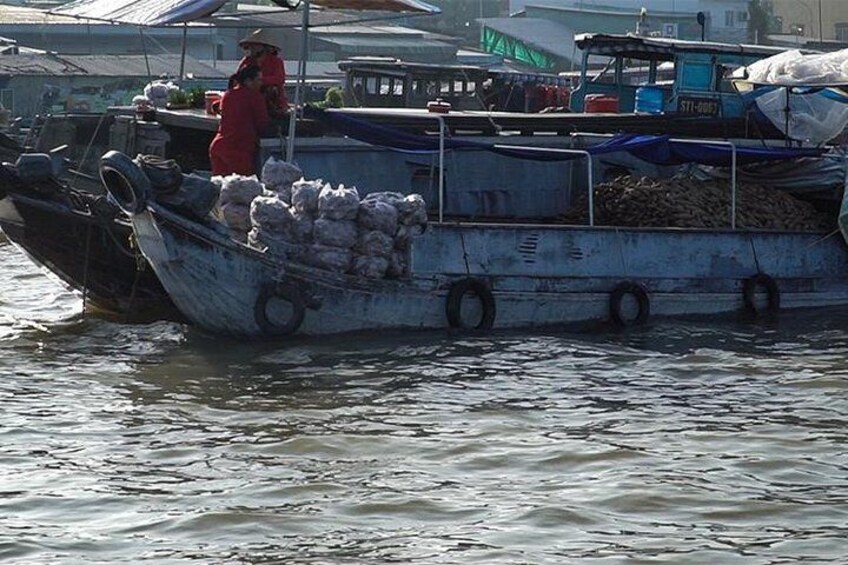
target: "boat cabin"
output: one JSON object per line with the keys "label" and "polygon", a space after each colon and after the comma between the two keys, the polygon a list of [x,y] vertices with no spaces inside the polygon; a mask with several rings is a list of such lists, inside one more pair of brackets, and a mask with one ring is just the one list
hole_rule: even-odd
{"label": "boat cabin", "polygon": [[745,115],[745,105],[740,95],[734,90],[730,80],[731,71],[786,50],[781,48],[767,46],[688,41],[635,35],[583,34],[575,38],[576,46],[583,51],[582,66],[579,85],[572,93],[571,110],[575,112],[591,111],[591,105],[586,102],[603,96],[608,102],[604,108],[617,105],[617,110],[622,113],[641,112],[659,113],[666,112],[723,117],[740,117]]}
{"label": "boat cabin", "polygon": [[570,93],[570,80],[553,74],[529,73],[511,69],[493,69],[479,66],[457,65],[441,65],[405,62],[389,58],[363,58],[339,62],[339,67],[345,74],[345,102],[347,107],[400,108],[426,108],[428,103],[438,99],[448,102],[454,110],[484,110],[518,112],[538,112],[545,108],[567,106]]}

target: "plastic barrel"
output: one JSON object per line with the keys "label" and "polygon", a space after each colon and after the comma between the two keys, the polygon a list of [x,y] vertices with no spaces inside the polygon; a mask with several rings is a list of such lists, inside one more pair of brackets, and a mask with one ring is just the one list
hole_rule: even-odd
{"label": "plastic barrel", "polygon": [[617,96],[600,94],[592,94],[586,96],[584,100],[584,111],[587,113],[618,113],[619,107],[619,99]]}
{"label": "plastic barrel", "polygon": [[663,112],[664,108],[663,97],[663,93],[661,89],[655,86],[643,86],[637,89],[635,95],[635,112],[640,113],[658,114]]}

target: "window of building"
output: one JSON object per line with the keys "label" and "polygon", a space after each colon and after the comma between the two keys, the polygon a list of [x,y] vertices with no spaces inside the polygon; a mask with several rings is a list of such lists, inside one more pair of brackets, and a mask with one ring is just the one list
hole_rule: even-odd
{"label": "window of building", "polygon": [[734,27],[735,23],[735,20],[736,12],[728,10],[729,11],[725,11],[725,27]]}
{"label": "window of building", "polygon": [[14,91],[11,89],[0,89],[0,107],[4,108],[12,113],[14,117]]}
{"label": "window of building", "polygon": [[840,42],[848,43],[848,22],[840,22],[835,24],[835,39]]}
{"label": "window of building", "polygon": [[736,15],[736,21],[741,24],[744,24],[748,22],[749,18],[749,13],[746,11],[739,11]]}
{"label": "window of building", "polygon": [[366,77],[366,93],[371,94],[377,94],[379,86],[379,77]]}

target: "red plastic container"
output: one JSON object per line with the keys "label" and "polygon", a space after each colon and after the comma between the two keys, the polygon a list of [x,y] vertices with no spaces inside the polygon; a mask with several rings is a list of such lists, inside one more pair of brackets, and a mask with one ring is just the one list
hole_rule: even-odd
{"label": "red plastic container", "polygon": [[216,106],[215,103],[220,101],[223,95],[219,92],[211,91],[207,91],[205,94],[205,109],[206,113],[210,115],[214,115],[218,113],[219,106]]}
{"label": "red plastic container", "polygon": [[599,94],[592,94],[586,96],[584,100],[584,111],[587,113],[618,113],[619,109],[619,100],[618,96]]}

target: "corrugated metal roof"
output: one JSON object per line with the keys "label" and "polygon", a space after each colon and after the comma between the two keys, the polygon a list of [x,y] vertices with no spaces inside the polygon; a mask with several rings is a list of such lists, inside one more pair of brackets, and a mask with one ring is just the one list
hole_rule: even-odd
{"label": "corrugated metal roof", "polygon": [[212,14],[222,7],[229,0],[77,0],[50,10],[50,13],[103,21],[149,26],[156,26],[190,22]]}
{"label": "corrugated metal roof", "polygon": [[441,55],[453,55],[457,51],[455,46],[439,41],[412,37],[408,38],[396,37],[347,37],[323,36],[315,39],[325,43],[341,47],[346,54],[361,54],[365,55],[372,54],[388,54],[401,57],[406,53],[417,53],[430,52]]}
{"label": "corrugated metal roof", "polygon": [[513,18],[485,18],[477,20],[483,25],[500,33],[518,39],[529,46],[564,59],[570,59],[573,55],[573,31],[558,23],[548,20],[537,18],[517,17]]}
{"label": "corrugated metal roof", "polygon": [[[83,76],[112,77],[135,77],[144,78],[148,77],[147,64],[143,55],[67,55],[59,56],[47,54],[25,54],[0,56],[0,75]],[[149,55],[150,74],[155,77],[163,75],[176,76],[180,71],[180,55]],[[224,71],[212,68],[191,57],[186,57],[185,72],[197,78],[224,78],[228,76]]]}
{"label": "corrugated metal roof", "polygon": [[[325,78],[330,79],[336,79],[344,77],[344,74],[339,67],[337,62],[323,62],[307,61],[306,76],[309,79]],[[228,76],[236,72],[240,61],[238,60],[221,60],[214,62],[215,68],[219,71],[224,73]],[[286,73],[289,81],[294,80],[297,75],[299,61],[295,60],[285,60],[285,67]],[[208,66],[212,66],[213,62],[209,60],[200,61]]]}
{"label": "corrugated metal roof", "polygon": [[[229,0],[76,0],[49,11],[50,13],[96,20],[147,26],[161,26],[191,22],[210,16],[219,10]],[[313,5],[333,9],[356,10],[371,10],[436,14],[441,13],[441,9],[420,0],[312,0]]]}
{"label": "corrugated metal roof", "polygon": [[52,15],[42,10],[19,6],[0,5],[0,25],[6,26],[11,25],[36,25],[77,24],[84,23],[79,20],[65,16]]}

